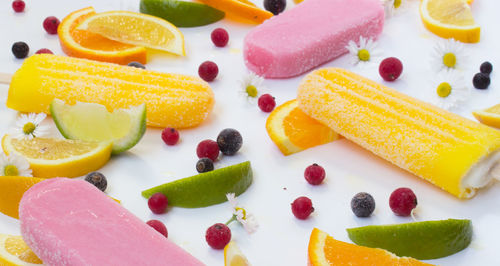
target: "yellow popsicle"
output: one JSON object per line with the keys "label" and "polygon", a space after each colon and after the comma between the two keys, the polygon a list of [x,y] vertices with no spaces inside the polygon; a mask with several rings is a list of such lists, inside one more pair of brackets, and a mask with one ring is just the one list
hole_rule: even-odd
{"label": "yellow popsicle", "polygon": [[38,54],[26,59],[20,69],[13,75],[10,85],[7,102],[7,107],[23,112],[49,112],[49,106],[54,98],[60,99],[71,105],[78,101],[83,102],[98,103],[106,106],[110,111],[120,108],[126,108],[146,103],[147,109],[147,122],[148,126],[183,128],[196,126],[205,120],[213,108],[214,102],[214,95],[209,85],[198,77],[176,74],[164,73],[125,66],[82,59],[46,54]]}
{"label": "yellow popsicle", "polygon": [[377,155],[406,170],[428,181],[460,198],[471,198],[475,193],[476,189],[485,186],[494,178],[498,178],[500,159],[500,132],[480,124],[413,98],[348,71],[336,68],[328,68],[315,71],[306,76],[299,87],[298,94],[299,107],[308,115],[329,126],[335,131]]}

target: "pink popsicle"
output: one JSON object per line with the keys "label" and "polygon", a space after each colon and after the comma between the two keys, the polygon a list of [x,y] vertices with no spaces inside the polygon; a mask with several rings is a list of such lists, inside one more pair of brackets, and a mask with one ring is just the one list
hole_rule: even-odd
{"label": "pink popsicle", "polygon": [[73,266],[92,265],[204,265],[202,263],[149,226],[88,182],[79,180],[60,178],[46,180],[35,185],[26,192],[20,202],[19,213],[21,224],[21,233],[25,241],[46,265],[69,265]]}
{"label": "pink popsicle", "polygon": [[284,78],[296,76],[333,59],[347,52],[346,46],[350,40],[358,42],[360,36],[367,38],[376,39],[382,31],[384,22],[384,9],[380,0],[306,0],[291,9],[267,20],[247,34],[244,41],[244,57],[246,66],[258,75],[268,78]]}

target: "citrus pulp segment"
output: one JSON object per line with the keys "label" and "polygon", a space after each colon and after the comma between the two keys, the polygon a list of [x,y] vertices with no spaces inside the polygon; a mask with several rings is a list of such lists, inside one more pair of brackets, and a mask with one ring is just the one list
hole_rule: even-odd
{"label": "citrus pulp segment", "polygon": [[26,244],[23,240],[21,236],[8,235],[4,234],[0,234],[0,265],[5,266],[36,266],[43,265],[43,263],[36,255]]}

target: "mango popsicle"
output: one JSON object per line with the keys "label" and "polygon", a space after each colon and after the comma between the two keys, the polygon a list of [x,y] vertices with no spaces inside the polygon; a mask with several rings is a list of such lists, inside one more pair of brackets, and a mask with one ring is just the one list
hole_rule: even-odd
{"label": "mango popsicle", "polygon": [[214,95],[209,85],[198,77],[176,74],[171,74],[152,71],[83,59],[45,54],[31,56],[25,60],[20,69],[13,75],[10,85],[7,101],[7,107],[23,112],[49,112],[49,105],[55,97],[73,105],[78,101],[83,102],[98,103],[106,106],[110,111],[120,108],[126,108],[146,103],[148,126],[183,128],[196,126],[205,120],[213,108],[214,102]]}
{"label": "mango popsicle", "polygon": [[459,198],[471,198],[478,188],[484,187],[494,178],[498,178],[500,159],[500,132],[418,100],[343,69],[328,68],[315,71],[307,75],[299,86],[298,95],[299,107],[308,115],[330,127],[335,131],[377,155],[402,168],[428,181]]}

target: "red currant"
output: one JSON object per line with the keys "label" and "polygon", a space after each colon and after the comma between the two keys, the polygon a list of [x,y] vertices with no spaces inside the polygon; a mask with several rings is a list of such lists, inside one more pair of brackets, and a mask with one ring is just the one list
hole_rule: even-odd
{"label": "red currant", "polygon": [[25,8],[25,2],[21,0],[16,0],[12,2],[12,8],[13,8],[15,12],[20,13],[18,12],[23,12]]}
{"label": "red currant", "polygon": [[163,235],[167,238],[168,238],[168,231],[166,227],[161,221],[157,220],[151,220],[145,223],[147,223],[147,224]]}
{"label": "red currant", "polygon": [[387,81],[393,81],[397,79],[401,74],[403,70],[403,66],[400,60],[394,57],[390,57],[385,59],[380,63],[379,68],[379,73],[384,80]]}
{"label": "red currant", "polygon": [[47,33],[52,35],[57,34],[57,30],[60,23],[59,19],[58,19],[54,16],[49,16],[44,20],[43,25],[44,29],[48,32]]}
{"label": "red currant", "polygon": [[308,218],[310,214],[314,211],[314,209],[312,205],[312,201],[309,198],[305,197],[300,197],[296,199],[295,199],[293,203],[291,205],[292,212],[296,218],[300,219],[304,219]]}
{"label": "red currant", "polygon": [[275,98],[269,94],[264,94],[258,98],[258,105],[260,109],[264,112],[270,112],[274,109],[276,105]]}
{"label": "red currant", "polygon": [[210,140],[207,139],[200,142],[197,147],[197,150],[196,150],[198,158],[203,158],[205,157],[210,159],[215,162],[219,155],[219,147],[216,141]]}
{"label": "red currant", "polygon": [[161,214],[165,212],[167,208],[168,204],[168,200],[166,196],[159,192],[154,194],[148,199],[148,205],[151,211],[156,214]]}
{"label": "red currant", "polygon": [[168,127],[163,130],[161,136],[162,140],[166,143],[165,144],[172,146],[170,145],[176,145],[179,140],[179,133],[176,129]]}
{"label": "red currant", "polygon": [[391,209],[396,215],[401,216],[409,216],[414,208],[417,206],[417,200],[416,196],[412,190],[408,188],[399,188],[391,193],[389,200],[389,204]]}
{"label": "red currant", "polygon": [[206,233],[205,238],[209,246],[210,246],[215,249],[222,249],[230,242],[231,238],[231,230],[224,224],[220,223],[216,223],[207,229]]}
{"label": "red currant", "polygon": [[35,54],[52,54],[54,53],[50,50],[46,48],[42,48],[35,52]]}
{"label": "red currant", "polygon": [[306,168],[304,172],[304,176],[308,183],[312,185],[317,185],[321,184],[325,177],[326,176],[324,168],[315,163]]}
{"label": "red currant", "polygon": [[208,82],[212,81],[217,77],[218,73],[218,67],[214,62],[210,61],[205,61],[199,66],[198,73],[200,77],[204,80]]}
{"label": "red currant", "polygon": [[227,45],[229,38],[228,32],[225,29],[221,28],[216,28],[218,29],[213,30],[211,34],[211,39],[215,46],[219,47],[223,47]]}

